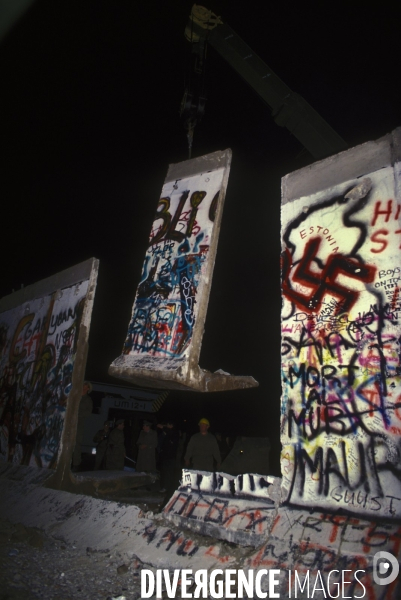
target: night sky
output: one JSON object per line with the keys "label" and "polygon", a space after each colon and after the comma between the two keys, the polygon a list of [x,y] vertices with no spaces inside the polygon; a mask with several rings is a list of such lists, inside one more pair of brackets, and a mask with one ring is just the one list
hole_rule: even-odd
{"label": "night sky", "polygon": [[[84,0],[37,0],[0,44],[2,173],[1,178],[1,215],[2,275],[0,279],[0,297],[94,256],[101,260],[91,331],[86,377],[96,381],[124,383],[107,376],[108,365],[121,353],[155,209],[169,164],[188,159],[187,141],[179,112],[191,47],[182,35],[193,3],[184,1]],[[207,100],[205,117],[195,130],[193,157],[231,147],[233,157],[202,350],[200,366],[214,371],[219,368],[237,375],[252,375],[261,383],[258,389],[206,395],[172,392],[161,411],[194,422],[202,415],[210,418],[214,430],[270,437],[273,446],[271,472],[279,474],[280,340],[279,225],[281,177],[314,161],[286,129],[276,126],[268,108],[211,47],[207,59]],[[322,3],[314,8],[290,4],[249,1],[243,3],[215,2],[206,5],[221,16],[292,90],[302,95],[346,141],[350,147],[382,136],[401,124],[398,49],[400,16],[389,2],[373,4],[344,2]]]}

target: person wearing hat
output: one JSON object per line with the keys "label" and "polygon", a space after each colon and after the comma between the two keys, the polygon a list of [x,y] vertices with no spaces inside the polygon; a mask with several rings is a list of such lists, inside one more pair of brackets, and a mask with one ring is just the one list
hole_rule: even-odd
{"label": "person wearing hat", "polygon": [[81,453],[81,447],[84,434],[84,430],[86,418],[92,413],[93,407],[92,399],[89,395],[92,390],[92,384],[88,381],[84,381],[83,385],[82,396],[79,404],[77,425],[75,446],[72,460],[73,466],[73,470],[78,470],[82,460]]}
{"label": "person wearing hat", "polygon": [[138,451],[138,455],[136,465],[136,472],[149,472],[156,471],[156,451],[158,440],[156,431],[151,429],[151,423],[148,421],[144,421],[142,431],[141,431],[137,441]]}
{"label": "person wearing hat", "polygon": [[210,424],[208,420],[203,417],[198,423],[200,431],[192,436],[188,444],[184,459],[185,463],[185,466],[189,467],[192,458],[192,468],[196,470],[210,471],[214,471],[214,461],[216,461],[217,468],[220,466],[221,460],[220,452],[216,438],[208,431]]}
{"label": "person wearing hat", "polygon": [[106,470],[124,470],[124,461],[126,454],[124,432],[124,419],[120,419],[116,421],[116,427],[110,432],[106,455]]}

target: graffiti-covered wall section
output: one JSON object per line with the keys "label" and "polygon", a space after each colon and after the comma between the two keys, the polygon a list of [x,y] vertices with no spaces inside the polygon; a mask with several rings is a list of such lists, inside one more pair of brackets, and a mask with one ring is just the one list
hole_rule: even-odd
{"label": "graffiti-covered wall section", "polygon": [[400,346],[401,324],[401,233],[400,152],[401,128],[384,138],[355,148],[287,176],[283,181],[282,230],[282,410],[281,427],[282,451],[281,464],[285,497],[290,504],[322,507],[329,510],[344,510],[383,517],[401,517],[401,415]]}
{"label": "graffiti-covered wall section", "polygon": [[96,282],[98,260],[92,259],[4,298],[0,302],[0,460],[9,462],[15,465],[27,465],[46,468],[56,468],[58,460],[66,412],[73,385],[74,368],[79,346],[86,343]]}
{"label": "graffiti-covered wall section", "polygon": [[217,152],[170,166],[155,213],[142,272],[122,353],[110,367],[110,374],[140,384],[182,389],[195,389],[199,391],[212,391],[257,385],[251,377],[233,377],[226,373],[213,374],[199,368],[198,363],[202,340],[225,195],[231,160],[231,150]]}

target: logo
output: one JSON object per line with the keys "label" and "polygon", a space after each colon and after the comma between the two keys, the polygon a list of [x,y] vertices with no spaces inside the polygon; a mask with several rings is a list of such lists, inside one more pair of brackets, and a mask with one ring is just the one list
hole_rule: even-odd
{"label": "logo", "polygon": [[384,551],[379,551],[374,555],[373,562],[373,578],[376,584],[384,586],[392,583],[397,577],[399,573],[399,565],[398,561],[391,553]]}

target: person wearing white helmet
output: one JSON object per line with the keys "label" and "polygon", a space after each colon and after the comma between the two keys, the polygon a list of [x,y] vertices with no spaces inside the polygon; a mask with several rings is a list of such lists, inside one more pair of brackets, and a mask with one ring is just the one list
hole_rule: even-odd
{"label": "person wearing white helmet", "polygon": [[192,436],[188,444],[184,459],[186,467],[189,467],[192,459],[192,468],[196,470],[210,471],[214,471],[214,461],[216,461],[216,467],[219,468],[221,461],[221,457],[217,441],[214,435],[209,432],[210,423],[206,418],[202,418],[198,423],[200,431]]}

